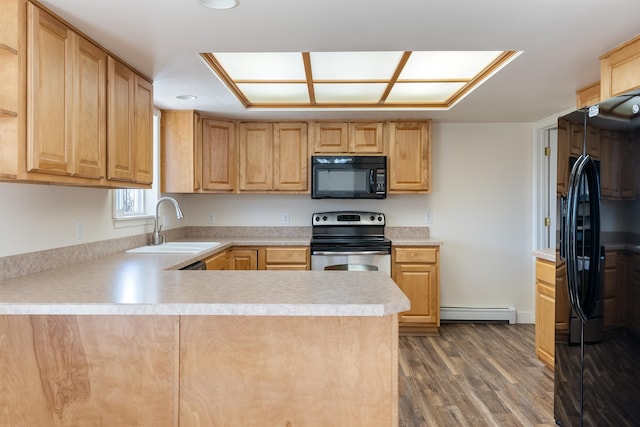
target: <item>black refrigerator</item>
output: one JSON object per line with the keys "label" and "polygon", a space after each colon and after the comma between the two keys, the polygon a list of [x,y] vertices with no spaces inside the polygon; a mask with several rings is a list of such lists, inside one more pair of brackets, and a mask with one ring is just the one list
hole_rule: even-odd
{"label": "black refrigerator", "polygon": [[554,415],[557,424],[564,427],[583,426],[640,426],[640,91],[635,91],[565,115],[558,120],[558,149],[559,241],[560,259],[557,263],[555,356]]}

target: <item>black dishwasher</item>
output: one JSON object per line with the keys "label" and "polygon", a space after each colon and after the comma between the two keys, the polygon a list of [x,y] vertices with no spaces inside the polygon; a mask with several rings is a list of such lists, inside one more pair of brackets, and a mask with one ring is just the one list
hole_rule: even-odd
{"label": "black dishwasher", "polygon": [[181,270],[206,270],[206,264],[204,261],[200,260],[200,261],[195,262],[180,269]]}

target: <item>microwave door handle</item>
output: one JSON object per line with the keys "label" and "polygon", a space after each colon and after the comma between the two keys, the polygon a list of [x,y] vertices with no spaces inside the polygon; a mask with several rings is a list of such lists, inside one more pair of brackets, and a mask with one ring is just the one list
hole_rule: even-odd
{"label": "microwave door handle", "polygon": [[375,181],[374,179],[375,175],[375,171],[374,169],[370,169],[369,172],[369,193],[373,194],[376,190],[375,185]]}

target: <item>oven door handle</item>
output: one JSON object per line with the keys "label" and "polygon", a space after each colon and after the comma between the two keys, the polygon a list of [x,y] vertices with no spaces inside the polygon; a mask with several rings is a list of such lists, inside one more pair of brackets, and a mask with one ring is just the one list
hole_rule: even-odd
{"label": "oven door handle", "polygon": [[354,251],[350,252],[332,251],[312,251],[312,255],[336,256],[345,255],[388,255],[391,253],[383,250],[381,251]]}

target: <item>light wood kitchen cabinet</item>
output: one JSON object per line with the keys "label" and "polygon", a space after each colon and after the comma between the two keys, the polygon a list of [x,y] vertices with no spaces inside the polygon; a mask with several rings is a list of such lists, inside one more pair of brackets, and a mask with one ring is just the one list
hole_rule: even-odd
{"label": "light wood kitchen cabinet", "polygon": [[228,270],[258,270],[258,249],[249,247],[234,247],[229,252],[229,257]]}
{"label": "light wood kitchen cabinet", "polygon": [[629,271],[623,266],[619,268],[621,263],[626,262],[618,251],[605,251],[605,258],[604,282],[603,299],[603,320],[605,329],[620,326],[624,321],[624,315],[625,311],[624,304],[624,290],[620,288],[620,283],[625,283],[625,281],[620,279],[624,277],[623,269]]}
{"label": "light wood kitchen cabinet", "polygon": [[107,175],[109,180],[119,181],[149,187],[152,182],[153,150],[152,142],[153,100],[151,83],[124,64],[111,56],[107,60],[108,68],[108,104]]}
{"label": "light wood kitchen cabinet", "polygon": [[206,266],[206,270],[224,270],[228,269],[229,259],[229,251],[225,249],[225,251],[212,255],[204,260]]}
{"label": "light wood kitchen cabinet", "polygon": [[236,186],[236,156],[235,123],[233,122],[202,118],[200,114],[193,110],[166,110],[161,112],[161,191],[174,193],[217,192],[226,193],[235,191]]}
{"label": "light wood kitchen cabinet", "polygon": [[239,125],[239,191],[269,191],[273,189],[273,123],[251,122],[244,122]]}
{"label": "light wood kitchen cabinet", "polygon": [[321,154],[365,154],[380,155],[384,154],[384,137],[383,133],[384,127],[384,122],[315,122],[312,124],[313,144],[314,153]]}
{"label": "light wood kitchen cabinet", "polygon": [[[152,87],[150,82],[137,73],[126,93],[131,105],[122,103],[111,94],[122,86],[110,76],[109,52],[58,17],[36,4],[22,0],[4,0],[0,12],[0,132],[3,143],[0,149],[0,179],[93,187],[149,187],[152,179]],[[123,122],[127,124],[127,131],[118,132]],[[121,176],[122,166],[127,169],[127,176]],[[131,116],[122,118],[125,113]]]}
{"label": "light wood kitchen cabinet", "polygon": [[591,106],[596,104],[600,102],[600,82],[598,81],[580,89],[576,93],[576,108],[579,109]]}
{"label": "light wood kitchen cabinet", "polygon": [[208,192],[215,192],[228,193],[236,190],[237,153],[236,134],[236,123],[229,121],[224,121],[205,118],[202,122],[202,189]]}
{"label": "light wood kitchen cabinet", "polygon": [[625,93],[640,88],[640,46],[640,35],[603,54],[600,58],[601,72],[600,99],[605,100]]}
{"label": "light wood kitchen cabinet", "polygon": [[310,270],[310,250],[309,246],[302,246],[298,247],[292,246],[280,246],[278,247],[268,247],[264,248],[265,254],[265,262],[264,269],[269,270]]}
{"label": "light wood kitchen cabinet", "polygon": [[536,261],[536,317],[535,340],[535,349],[537,357],[547,365],[552,370],[554,366],[555,342],[555,320],[556,266],[554,262],[538,259]]}
{"label": "light wood kitchen cabinet", "polygon": [[193,110],[163,110],[161,114],[161,150],[161,192],[178,193],[191,193],[201,189],[201,168],[197,166],[201,164],[202,138],[202,121],[200,115]]}
{"label": "light wood kitchen cabinet", "polygon": [[[28,66],[27,171],[51,175],[70,176],[99,180],[105,176],[106,108],[106,52],[73,31],[55,17],[28,2]],[[67,178],[47,178],[64,183],[72,182]]]}
{"label": "light wood kitchen cabinet", "polygon": [[439,247],[395,247],[392,252],[392,278],[410,301],[411,306],[410,310],[400,314],[400,333],[406,335],[437,334],[440,324],[439,268]]}
{"label": "light wood kitchen cabinet", "polygon": [[388,193],[430,193],[431,170],[430,121],[421,121],[419,122],[390,122],[388,128],[388,147],[387,151],[388,157]]}
{"label": "light wood kitchen cabinet", "polygon": [[290,191],[303,192],[308,190],[308,146],[307,123],[288,123],[274,123],[274,190],[279,191]]}
{"label": "light wood kitchen cabinet", "polygon": [[239,192],[306,192],[308,188],[308,150],[307,123],[278,123],[242,122],[239,128]]}

